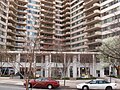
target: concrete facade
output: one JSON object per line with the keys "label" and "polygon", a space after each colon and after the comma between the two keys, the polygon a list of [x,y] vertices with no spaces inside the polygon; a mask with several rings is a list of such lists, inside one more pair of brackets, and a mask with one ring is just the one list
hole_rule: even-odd
{"label": "concrete facade", "polygon": [[[79,77],[88,77],[86,76],[90,75],[94,77],[104,77],[104,67],[102,62],[98,62],[97,58],[95,57],[100,53],[92,52],[60,52],[35,52],[34,61],[32,61],[32,70],[34,74],[36,73],[37,75],[45,77],[63,77],[64,71],[66,72],[66,77],[76,78]],[[30,66],[30,64],[32,56],[26,57],[23,60],[22,56],[23,58],[22,54],[27,55],[27,52],[9,52],[15,55],[16,57],[15,61],[9,62],[4,62],[5,64],[1,67],[13,67],[13,68],[15,71],[15,73],[20,72],[22,73],[25,72],[25,67],[26,69],[27,67],[26,72],[29,70]],[[29,60],[28,62],[26,61]]]}

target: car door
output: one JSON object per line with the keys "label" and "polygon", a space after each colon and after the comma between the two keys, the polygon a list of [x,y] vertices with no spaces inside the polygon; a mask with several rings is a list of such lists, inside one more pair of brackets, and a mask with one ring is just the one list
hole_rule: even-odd
{"label": "car door", "polygon": [[35,81],[35,87],[41,87],[41,81],[42,79],[41,78],[37,78]]}
{"label": "car door", "polygon": [[97,83],[97,85],[96,89],[105,89],[106,87],[107,85],[108,87],[108,82],[107,84],[105,80],[99,80],[95,82]]}
{"label": "car door", "polygon": [[42,78],[40,83],[38,84],[40,84],[42,88],[46,88],[47,86],[47,81],[49,81],[45,78]]}
{"label": "car door", "polygon": [[99,87],[100,89],[104,89],[108,86],[109,86],[110,83],[104,80],[100,80],[102,81],[99,81]]}

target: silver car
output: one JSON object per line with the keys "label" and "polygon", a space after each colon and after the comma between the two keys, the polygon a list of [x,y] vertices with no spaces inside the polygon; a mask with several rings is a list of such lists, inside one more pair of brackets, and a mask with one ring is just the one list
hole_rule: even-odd
{"label": "silver car", "polygon": [[111,83],[103,79],[94,79],[96,80],[92,80],[88,82],[79,84],[77,85],[77,89],[87,90],[91,89],[95,89],[100,90],[98,89],[108,90],[112,90],[117,88],[117,84],[115,83]]}

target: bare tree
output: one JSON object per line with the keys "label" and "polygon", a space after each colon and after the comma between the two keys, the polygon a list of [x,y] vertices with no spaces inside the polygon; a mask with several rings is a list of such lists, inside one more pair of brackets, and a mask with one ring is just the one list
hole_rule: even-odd
{"label": "bare tree", "polygon": [[100,46],[99,50],[101,53],[100,58],[104,60],[106,62],[114,66],[114,67],[117,71],[117,75],[120,75],[120,67],[119,69],[120,65],[120,37],[119,36],[115,36],[117,37],[111,38],[108,40],[104,42],[103,43],[101,47]]}

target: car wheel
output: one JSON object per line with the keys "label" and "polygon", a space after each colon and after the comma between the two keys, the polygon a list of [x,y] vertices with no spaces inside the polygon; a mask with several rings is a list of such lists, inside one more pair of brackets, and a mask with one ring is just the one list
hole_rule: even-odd
{"label": "car wheel", "polygon": [[108,88],[107,86],[105,90],[113,90],[111,86],[108,86]]}
{"label": "car wheel", "polygon": [[89,87],[88,86],[84,86],[83,85],[82,90],[89,90]]}
{"label": "car wheel", "polygon": [[52,89],[53,87],[50,83],[47,87],[48,89]]}

